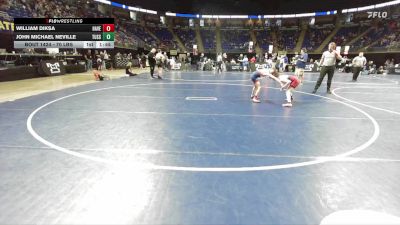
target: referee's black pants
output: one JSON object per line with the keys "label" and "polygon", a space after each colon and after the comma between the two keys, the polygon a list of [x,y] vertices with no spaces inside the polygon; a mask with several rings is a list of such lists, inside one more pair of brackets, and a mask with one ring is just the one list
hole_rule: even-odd
{"label": "referee's black pants", "polygon": [[359,75],[362,70],[362,67],[353,67],[353,81],[357,81],[357,79]]}
{"label": "referee's black pants", "polygon": [[329,91],[331,86],[331,84],[335,69],[335,66],[322,66],[320,73],[320,75],[315,86],[314,91],[315,92],[317,91],[321,84],[326,74],[328,75],[327,86],[327,91]]}
{"label": "referee's black pants", "polygon": [[155,68],[155,64],[151,64],[149,65],[150,67],[150,71],[151,77],[153,77]]}

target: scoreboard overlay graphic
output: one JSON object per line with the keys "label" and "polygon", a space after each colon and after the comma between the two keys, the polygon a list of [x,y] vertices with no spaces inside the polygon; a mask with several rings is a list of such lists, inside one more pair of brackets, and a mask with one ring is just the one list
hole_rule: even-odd
{"label": "scoreboard overlay graphic", "polygon": [[14,48],[77,48],[100,49],[105,49],[114,48],[114,18],[15,18],[14,21],[15,26],[14,39]]}

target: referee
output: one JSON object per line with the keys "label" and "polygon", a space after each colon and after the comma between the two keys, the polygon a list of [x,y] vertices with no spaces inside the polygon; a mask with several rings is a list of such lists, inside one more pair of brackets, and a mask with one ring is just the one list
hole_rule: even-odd
{"label": "referee", "polygon": [[150,67],[150,72],[151,78],[154,78],[154,71],[156,63],[155,57],[156,49],[154,48],[152,48],[150,52],[149,52],[147,56],[149,65]]}
{"label": "referee", "polygon": [[365,53],[361,52],[360,51],[359,56],[355,57],[352,62],[353,68],[353,77],[352,81],[355,82],[356,82],[358,77],[360,73],[363,69],[366,64],[367,60],[366,59],[363,55]]}
{"label": "referee", "polygon": [[336,52],[336,45],[334,42],[330,42],[328,47],[328,51],[325,51],[322,55],[320,62],[321,69],[319,77],[312,93],[315,94],[318,89],[320,86],[326,74],[328,74],[327,87],[327,94],[331,94],[330,88],[335,69],[336,60],[342,60],[340,53]]}

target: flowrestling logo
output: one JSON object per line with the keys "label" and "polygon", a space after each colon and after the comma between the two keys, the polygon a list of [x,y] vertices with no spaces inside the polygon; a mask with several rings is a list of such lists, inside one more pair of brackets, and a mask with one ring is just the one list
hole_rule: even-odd
{"label": "flowrestling logo", "polygon": [[50,63],[46,63],[47,68],[51,69],[50,70],[50,73],[53,74],[59,73],[61,72],[60,68],[60,64],[58,63],[53,63],[55,64]]}
{"label": "flowrestling logo", "polygon": [[378,12],[374,11],[375,12],[367,12],[368,14],[368,18],[387,18],[388,14],[386,11],[382,12]]}
{"label": "flowrestling logo", "polygon": [[272,66],[268,64],[264,63],[266,64],[255,64],[256,69],[268,69],[272,68]]}
{"label": "flowrestling logo", "polygon": [[315,64],[306,64],[304,71],[313,71],[314,65]]}

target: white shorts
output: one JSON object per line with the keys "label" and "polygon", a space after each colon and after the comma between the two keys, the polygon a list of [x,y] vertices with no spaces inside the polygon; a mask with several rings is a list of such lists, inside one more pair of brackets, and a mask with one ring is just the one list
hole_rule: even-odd
{"label": "white shorts", "polygon": [[304,74],[304,69],[302,68],[296,68],[295,71],[295,75],[298,76],[303,76]]}

